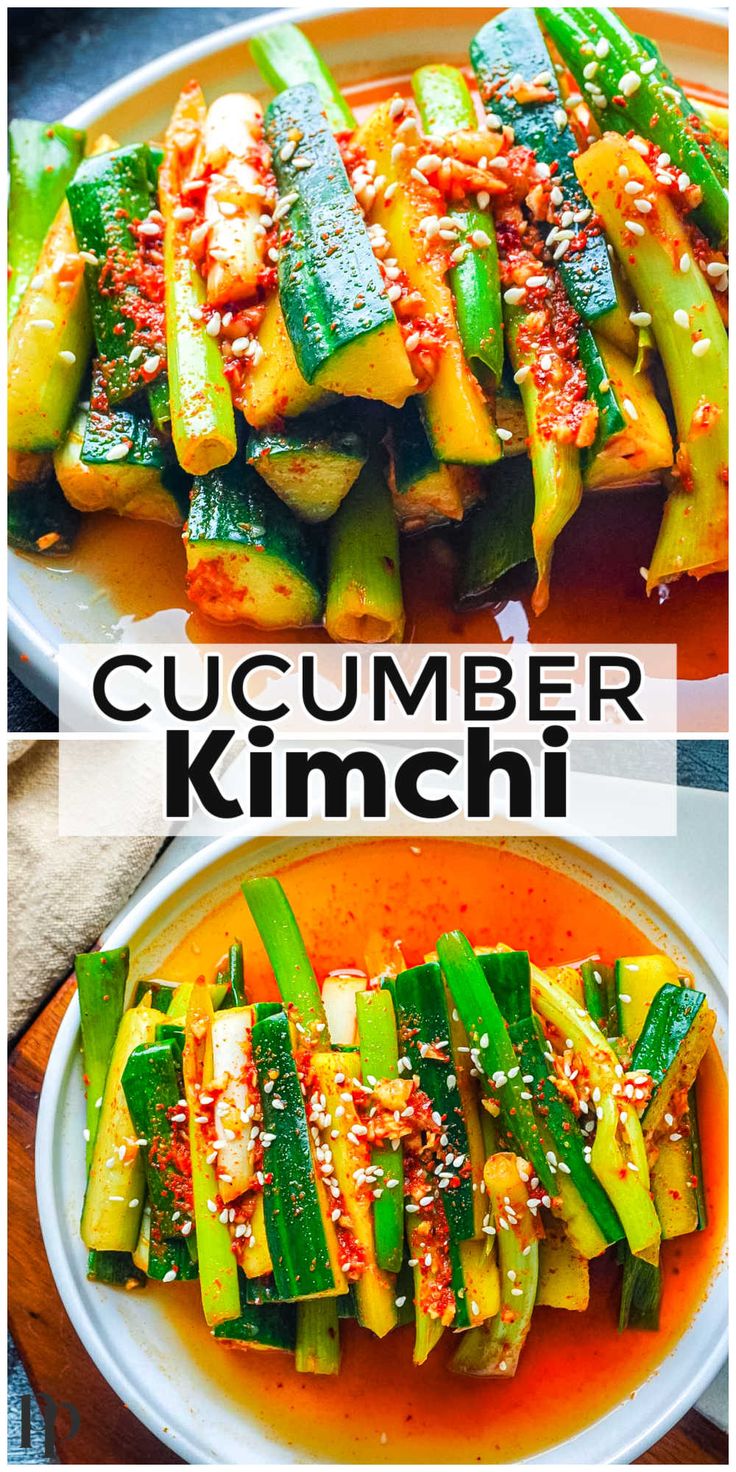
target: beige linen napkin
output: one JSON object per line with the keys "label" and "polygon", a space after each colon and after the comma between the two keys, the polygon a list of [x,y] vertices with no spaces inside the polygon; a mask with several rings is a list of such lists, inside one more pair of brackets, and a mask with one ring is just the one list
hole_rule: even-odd
{"label": "beige linen napkin", "polygon": [[[8,747],[8,1020],[11,1039],[28,1024],[54,989],[71,971],[75,953],[95,946],[102,931],[129,898],[150,867],[163,842],[160,836],[93,838],[59,838],[57,829],[58,741],[10,741]],[[120,746],[110,742],[107,755],[100,756],[98,742],[96,754],[90,748],[90,759],[109,761],[109,781],[115,783],[115,763],[120,757]],[[143,773],[139,791],[142,805],[155,803],[157,799]],[[126,756],[123,743],[123,759],[130,760],[131,746]]]}

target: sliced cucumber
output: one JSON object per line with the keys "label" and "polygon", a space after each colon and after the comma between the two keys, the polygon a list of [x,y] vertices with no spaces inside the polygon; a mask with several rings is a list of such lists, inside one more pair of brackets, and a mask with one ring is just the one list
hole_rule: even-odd
{"label": "sliced cucumber", "polygon": [[209,618],[222,623],[246,622],[265,629],[301,627],[317,623],[322,612],[322,587],[318,548],[279,500],[252,469],[235,461],[195,480],[186,534],[187,565],[187,592],[192,602]]}

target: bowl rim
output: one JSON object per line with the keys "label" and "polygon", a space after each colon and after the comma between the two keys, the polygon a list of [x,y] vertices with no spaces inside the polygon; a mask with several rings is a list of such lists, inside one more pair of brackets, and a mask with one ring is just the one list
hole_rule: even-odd
{"label": "bowl rim", "polygon": [[[144,1425],[179,1454],[195,1464],[203,1460],[196,1432],[161,1426],[135,1381],[128,1381],[124,1365],[117,1360],[96,1324],[90,1318],[83,1294],[77,1292],[68,1277],[64,1254],[66,1231],[55,1213],[39,1213],[44,1246],[64,1308],[83,1344],[108,1383]],[[596,1458],[600,1462],[631,1463],[669,1430],[690,1409],[726,1362],[728,1350],[728,1315],[726,1295],[717,1295],[718,1285],[726,1273],[726,1253],[721,1254],[706,1295],[693,1320],[658,1368],[637,1388],[637,1392],[656,1376],[662,1376],[673,1358],[681,1353],[703,1308],[710,1302],[714,1334],[708,1349],[674,1399],[662,1399],[662,1409],[653,1413],[644,1408],[642,1427],[630,1433],[624,1428],[615,1444],[615,1454]],[[728,1019],[728,986],[726,959],[681,903],[635,862],[597,839],[543,837],[537,841],[544,847],[563,848],[606,870],[684,933],[692,949],[699,952],[720,989],[720,1012]],[[242,848],[263,837],[278,842],[293,837],[266,825],[248,836],[232,834],[206,845],[162,878],[109,925],[102,937],[105,945],[122,945],[184,888]],[[57,1107],[79,1028],[79,1010],[76,995],[70,1002],[56,1034],[43,1079],[36,1129],[35,1180],[37,1203],[52,1178]],[[597,1421],[528,1461],[559,1464],[585,1439],[600,1435],[608,1418],[622,1411],[624,1400]],[[336,838],[334,843],[376,841],[377,836]],[[574,1455],[572,1461],[589,1460]]]}

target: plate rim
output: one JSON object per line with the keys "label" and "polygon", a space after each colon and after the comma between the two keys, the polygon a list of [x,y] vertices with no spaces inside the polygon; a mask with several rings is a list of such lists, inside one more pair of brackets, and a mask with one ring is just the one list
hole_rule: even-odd
{"label": "plate rim", "polygon": [[[76,1291],[63,1270],[67,1233],[56,1214],[38,1212],[44,1245],[52,1274],[61,1267],[62,1282],[53,1276],[64,1307],[83,1344],[114,1391],[153,1434],[194,1465],[204,1459],[196,1435],[161,1423],[150,1410],[135,1381],[127,1382],[125,1367],[117,1362],[89,1312],[84,1295]],[[614,1454],[598,1460],[620,1464],[632,1462],[670,1429],[691,1408],[725,1363],[728,1349],[728,1315],[726,1295],[717,1295],[717,1286],[727,1272],[725,1253],[719,1260],[707,1293],[691,1324],[655,1372],[637,1388],[637,1392],[666,1370],[668,1362],[682,1351],[705,1304],[712,1302],[713,1339],[687,1384],[635,1434],[623,1429]],[[540,838],[541,846],[580,854],[593,868],[606,869],[626,888],[662,914],[685,935],[692,949],[699,952],[719,988],[719,1011],[727,1022],[729,1007],[726,958],[685,907],[637,863],[600,840]],[[105,929],[104,944],[122,944],[182,889],[238,850],[263,837],[279,841],[291,836],[266,829],[248,836],[232,834],[206,845],[188,857]],[[45,1183],[52,1181],[57,1108],[79,1029],[79,1010],[76,995],[68,1006],[55,1037],[43,1079],[36,1127],[35,1176],[37,1202],[43,1198]],[[531,1459],[536,1463],[559,1463],[561,1452],[574,1452],[575,1444],[598,1434],[608,1418],[621,1411],[624,1400],[596,1422]],[[728,1031],[719,1050],[727,1063]],[[317,1465],[317,1458],[303,1457],[298,1459]],[[361,842],[360,837],[335,842]]]}

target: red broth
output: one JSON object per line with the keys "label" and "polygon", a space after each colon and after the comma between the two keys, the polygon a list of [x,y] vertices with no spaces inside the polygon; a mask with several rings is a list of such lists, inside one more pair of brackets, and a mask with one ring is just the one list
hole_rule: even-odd
{"label": "red broth", "polygon": [[[431,1463],[503,1462],[529,1458],[596,1421],[628,1397],[658,1366],[683,1332],[703,1298],[724,1244],[727,1190],[726,1079],[718,1055],[712,1048],[701,1070],[698,1091],[709,1221],[706,1231],[663,1245],[664,1289],[660,1333],[617,1332],[618,1271],[609,1254],[591,1267],[591,1308],[584,1314],[538,1309],[516,1378],[511,1381],[464,1381],[448,1372],[453,1337],[447,1333],[422,1369],[411,1366],[412,1329],[400,1329],[380,1344],[350,1323],[342,1325],[343,1359],[339,1378],[300,1376],[287,1357],[215,1347],[202,1318],[196,1284],[167,1293],[166,1304],[195,1356],[200,1379],[210,1378],[299,1458],[305,1455],[344,1462]],[[605,897],[500,842],[490,845],[434,839],[417,843],[397,839],[349,843],[277,868],[319,977],[341,966],[363,967],[366,935],[377,929],[401,943],[409,965],[419,961],[444,929],[461,926],[474,944],[499,941],[527,949],[542,966],[598,953],[602,960],[654,949],[630,919],[616,911]],[[242,938],[251,993],[260,999],[275,995],[268,964],[243,898],[237,893],[215,909],[177,945],[160,972],[174,981],[210,976],[234,936]]]}

